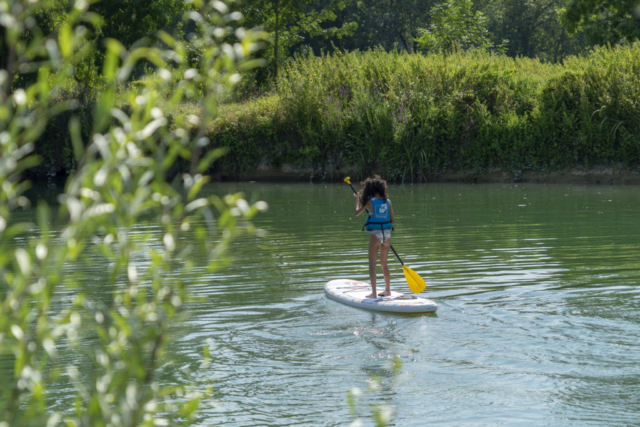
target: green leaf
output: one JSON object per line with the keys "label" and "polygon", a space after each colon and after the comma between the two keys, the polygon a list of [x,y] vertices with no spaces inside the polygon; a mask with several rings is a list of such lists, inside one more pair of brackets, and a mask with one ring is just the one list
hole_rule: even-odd
{"label": "green leaf", "polygon": [[64,59],[68,58],[72,55],[73,51],[72,32],[72,28],[68,23],[64,23],[59,29],[58,36],[58,43],[61,55]]}
{"label": "green leaf", "polygon": [[107,51],[103,67],[103,77],[109,82],[114,80],[117,72],[120,61],[120,54],[127,51],[122,44],[118,40],[112,39],[107,39],[105,43],[107,47]]}
{"label": "green leaf", "polygon": [[[93,131],[99,133],[103,132],[108,126],[111,121],[111,111],[115,104],[116,99],[115,94],[115,89],[112,87],[107,87],[101,94],[98,99],[95,110],[94,117]],[[74,149],[75,151],[75,144]]]}
{"label": "green leaf", "polygon": [[229,152],[229,150],[226,146],[222,148],[218,148],[207,152],[204,157],[200,161],[197,169],[199,173],[205,172],[211,165],[215,161]]}
{"label": "green leaf", "polygon": [[71,140],[76,161],[80,162],[84,156],[84,147],[82,142],[81,131],[81,126],[80,119],[74,115],[69,122],[69,132]]}

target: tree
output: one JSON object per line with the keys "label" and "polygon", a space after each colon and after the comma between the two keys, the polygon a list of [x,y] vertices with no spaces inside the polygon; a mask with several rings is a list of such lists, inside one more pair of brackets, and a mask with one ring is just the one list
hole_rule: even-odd
{"label": "tree", "polygon": [[241,0],[238,7],[245,17],[245,25],[249,27],[260,27],[273,35],[267,44],[266,57],[272,60],[273,79],[277,80],[279,65],[283,58],[288,56],[290,48],[304,41],[304,35],[312,36],[337,37],[352,33],[355,28],[353,24],[345,25],[341,28],[333,27],[324,28],[322,24],[334,21],[336,17],[335,11],[344,9],[346,5],[346,0],[332,0],[328,3],[323,2],[319,5],[317,0]]}
{"label": "tree", "polygon": [[90,10],[101,17],[100,25],[92,27],[94,32],[92,38],[96,47],[93,62],[84,64],[84,70],[80,68],[86,81],[86,86],[90,85],[102,67],[106,46],[106,39],[116,39],[128,49],[137,44],[150,45],[157,41],[156,35],[159,30],[169,31],[171,27],[180,26],[182,22],[182,13],[187,10],[194,9],[194,4],[180,0],[102,0],[91,5]]}
{"label": "tree", "polygon": [[96,33],[100,39],[114,38],[118,40],[127,48],[144,38],[151,37],[155,38],[156,31],[164,29],[177,22],[181,22],[181,15],[183,11],[194,7],[183,0],[140,0],[136,1],[126,0],[103,0],[91,6],[90,10],[99,14],[104,21]]}
{"label": "tree", "polygon": [[[96,84],[96,76],[100,73],[106,48],[105,42],[109,39],[118,39],[127,49],[140,42],[144,45],[149,45],[156,41],[156,33],[160,30],[167,30],[171,27],[180,27],[182,23],[182,12],[194,8],[194,4],[181,0],[105,0],[101,1],[91,1],[89,11],[85,17],[88,21],[85,30],[92,33],[85,41],[91,48],[92,54],[81,64],[75,64],[75,78],[86,87]],[[35,9],[31,14],[32,20],[25,27],[21,37],[24,42],[30,41],[41,32],[53,32],[63,23],[69,14],[73,12],[73,2],[68,0],[37,0]],[[11,46],[5,46],[2,42],[7,39],[3,36],[4,27],[0,26],[0,66],[7,67],[11,57]],[[24,76],[22,80],[30,80]]]}
{"label": "tree", "polygon": [[443,0],[371,0],[363,1],[359,0],[350,4],[343,12],[338,21],[346,22],[351,21],[357,24],[358,29],[352,37],[346,38],[336,43],[343,50],[357,49],[364,50],[379,46],[389,50],[396,46],[409,52],[415,52],[415,41],[420,29],[428,25],[430,21],[430,9]]}
{"label": "tree", "polygon": [[[253,228],[248,220],[267,205],[261,201],[252,206],[238,194],[219,197],[202,193],[208,178],[203,174],[223,149],[212,149],[200,159],[197,149],[212,143],[204,135],[215,117],[218,97],[240,79],[240,72],[256,64],[250,58],[260,35],[250,31],[236,31],[237,43],[233,46],[220,42],[231,33],[237,14],[228,12],[224,3],[192,0],[196,8],[188,16],[194,29],[190,42],[202,51],[196,64],[188,63],[185,41],[160,32],[161,45],[128,49],[116,40],[108,40],[101,79],[104,87],[97,102],[91,141],[82,141],[78,117],[71,120],[68,127],[77,166],[59,198],[59,218],[42,200],[38,205],[37,226],[21,222],[15,211],[29,206],[23,172],[37,164],[34,141],[43,133],[48,120],[76,103],[58,99],[59,92],[73,83],[73,69],[92,55],[87,22],[93,22],[88,0],[76,0],[53,33],[38,28],[35,16],[54,2],[32,0],[0,1],[0,26],[12,53],[8,68],[0,68],[0,289],[0,381],[7,386],[0,389],[0,426],[138,426],[191,424],[202,394],[195,382],[168,368],[172,356],[166,351],[170,328],[176,327],[190,298],[189,285],[203,270],[213,271],[222,263],[232,238]],[[144,87],[126,85],[137,62],[147,60],[159,69],[154,83]],[[102,261],[100,296],[88,285],[84,273],[99,257]],[[52,404],[49,386],[75,388],[75,398]],[[12,73],[35,72],[38,81],[12,91]],[[183,102],[198,104],[198,117],[171,117]],[[169,169],[181,159],[192,164],[191,170],[170,181]],[[61,296],[61,287],[72,287],[73,301]],[[169,384],[158,377],[163,371],[174,378]],[[211,363],[206,345],[203,349],[203,363]],[[63,222],[61,230],[50,227]]]}
{"label": "tree", "polygon": [[473,4],[471,0],[449,0],[445,3],[437,5],[431,10],[432,22],[428,29],[422,31],[420,36],[417,40],[419,47],[431,51],[450,51],[457,46],[463,49],[476,48],[487,50],[495,47],[487,30],[487,19],[482,12],[473,9]]}
{"label": "tree", "polygon": [[568,0],[477,0],[476,5],[485,15],[488,19],[487,28],[492,35],[494,43],[503,43],[506,54],[513,57],[522,56],[557,62],[569,55],[578,54],[585,50],[587,46],[583,31],[570,36],[560,19],[560,14]]}
{"label": "tree", "polygon": [[563,20],[570,32],[574,33],[582,29],[587,33],[590,41],[594,44],[619,43],[630,42],[640,39],[640,2],[636,0],[571,0],[563,14]]}

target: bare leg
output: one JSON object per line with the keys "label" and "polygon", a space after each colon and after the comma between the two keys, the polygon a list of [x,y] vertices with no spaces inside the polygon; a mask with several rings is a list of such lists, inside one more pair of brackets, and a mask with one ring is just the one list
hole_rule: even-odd
{"label": "bare leg", "polygon": [[383,272],[385,283],[385,288],[384,295],[391,295],[390,286],[390,272],[387,261],[391,243],[390,238],[381,244],[380,257],[380,262]]}
{"label": "bare leg", "polygon": [[368,254],[369,266],[369,272],[370,280],[372,288],[372,293],[365,298],[373,298],[377,297],[376,286],[376,265],[378,250],[381,244],[378,238],[371,234],[370,234]]}

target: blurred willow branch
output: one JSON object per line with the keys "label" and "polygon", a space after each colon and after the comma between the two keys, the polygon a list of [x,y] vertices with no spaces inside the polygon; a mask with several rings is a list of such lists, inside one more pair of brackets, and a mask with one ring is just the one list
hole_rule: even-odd
{"label": "blurred willow branch", "polygon": [[[224,3],[193,0],[183,19],[190,32],[180,39],[160,32],[161,44],[127,50],[118,40],[109,40],[101,78],[104,86],[96,104],[91,141],[82,141],[79,118],[71,118],[68,131],[78,166],[59,198],[63,230],[51,226],[55,214],[43,201],[37,207],[37,225],[17,222],[12,217],[13,210],[30,206],[24,194],[29,185],[20,177],[40,160],[31,154],[49,119],[76,106],[78,100],[54,101],[61,88],[70,87],[75,68],[86,62],[93,48],[89,30],[100,26],[100,17],[90,11],[90,1],[74,0],[53,33],[47,35],[38,25],[38,17],[60,2],[42,0],[0,1],[0,47],[5,55],[0,73],[0,358],[12,362],[13,372],[0,372],[6,392],[0,401],[0,426],[121,426],[188,425],[193,420],[202,394],[201,388],[180,380],[169,386],[158,380],[159,368],[167,359],[167,332],[184,313],[185,302],[191,299],[188,286],[197,271],[213,271],[223,263],[230,241],[243,233],[254,231],[250,219],[267,205],[263,201],[251,205],[238,194],[221,197],[204,194],[203,187],[209,180],[203,173],[225,150],[211,147],[204,128],[217,115],[217,99],[239,81],[241,73],[261,64],[250,58],[266,35],[236,27],[241,15],[228,9]],[[125,88],[136,65],[149,62],[160,77],[154,86]],[[60,382],[74,384],[75,398],[51,411],[51,386]],[[199,104],[200,116],[168,118],[172,110],[185,101]],[[91,265],[99,265],[103,284],[99,291],[88,286],[83,272]],[[191,163],[190,171],[169,183],[169,171],[178,161]],[[62,286],[72,289],[74,302],[63,304],[55,292]],[[36,75],[29,84],[16,85],[20,75]],[[91,337],[91,347],[81,344]],[[60,354],[72,355],[63,361]],[[146,222],[155,227],[139,227]]]}

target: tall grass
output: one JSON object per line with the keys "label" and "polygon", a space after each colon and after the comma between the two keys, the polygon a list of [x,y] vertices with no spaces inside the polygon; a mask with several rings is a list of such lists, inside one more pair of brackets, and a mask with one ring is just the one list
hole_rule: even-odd
{"label": "tall grass", "polygon": [[222,106],[220,116],[209,128],[210,138],[218,144],[229,147],[230,153],[224,160],[227,171],[247,170],[265,162],[277,167],[285,163],[325,170],[347,165],[357,167],[364,176],[374,170],[383,170],[388,178],[416,181],[429,179],[449,169],[478,173],[491,167],[511,171],[517,177],[525,170],[549,170],[581,164],[586,166],[610,164],[632,166],[640,160],[640,45],[594,49],[588,56],[569,58],[563,65],[543,63],[535,59],[515,58],[473,51],[428,56],[378,50],[296,58],[285,66],[279,78],[277,92],[265,93],[242,103]]}

